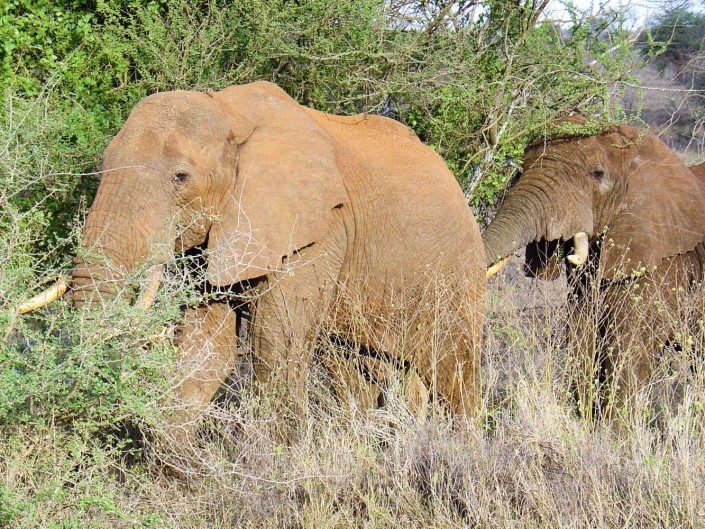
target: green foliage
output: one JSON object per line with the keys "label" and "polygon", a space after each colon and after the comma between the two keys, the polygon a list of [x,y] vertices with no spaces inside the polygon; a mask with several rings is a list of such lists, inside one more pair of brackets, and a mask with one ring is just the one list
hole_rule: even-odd
{"label": "green foliage", "polygon": [[[124,493],[135,486],[148,487],[148,483],[140,473],[130,473],[123,476],[111,471],[119,457],[127,451],[123,443],[114,438],[101,444],[97,443],[95,436],[84,432],[80,434],[64,432],[58,429],[28,429],[19,434],[4,435],[0,459],[5,463],[3,470],[15,481],[8,486],[0,486],[0,528],[16,529],[33,528],[62,529],[105,528],[162,528],[170,526],[151,505],[133,505],[125,501]],[[45,435],[49,431],[53,436]]]}
{"label": "green foliage", "polygon": [[[0,36],[6,43],[2,58],[2,87],[20,106],[45,93],[53,117],[66,126],[57,131],[43,130],[42,139],[54,140],[48,153],[64,153],[62,172],[80,172],[95,168],[108,138],[116,131],[131,106],[149,92],[176,89],[216,89],[257,79],[273,80],[303,104],[334,113],[372,112],[392,116],[413,128],[423,140],[443,156],[476,205],[492,200],[512,171],[526,140],[526,133],[570,109],[597,114],[606,112],[610,84],[627,76],[634,62],[620,19],[585,19],[576,10],[571,28],[538,21],[541,9],[533,2],[490,1],[473,17],[470,4],[462,3],[448,11],[443,3],[413,2],[397,8],[380,0],[355,0],[351,2],[236,0],[225,5],[215,0],[184,2],[175,0],[102,2],[41,0],[15,0],[4,5]],[[73,178],[65,201],[50,199],[50,232],[64,237],[61,227],[76,201],[88,202],[96,178]]]}
{"label": "green foliage", "polygon": [[173,361],[173,351],[163,342],[148,347],[144,336],[157,334],[159,323],[135,315],[133,310],[126,306],[112,312],[106,320],[106,314],[91,316],[78,311],[55,314],[43,322],[49,329],[42,327],[33,330],[31,322],[22,320],[19,330],[23,338],[19,340],[10,340],[0,351],[0,423],[7,425],[22,423],[59,423],[70,424],[75,428],[114,428],[127,418],[138,423],[155,414],[157,396],[164,392]]}
{"label": "green foliage", "polygon": [[600,119],[564,118],[547,124],[543,129],[533,131],[529,136],[529,143],[533,143],[536,141],[549,141],[559,139],[594,135],[599,133],[606,129],[611,123],[607,120]]}
{"label": "green foliage", "polygon": [[27,508],[27,505],[16,497],[11,491],[7,489],[4,485],[0,484],[0,528],[5,527],[10,527],[13,521],[20,515],[23,510]]}
{"label": "green foliage", "polygon": [[73,103],[108,120],[112,117],[110,107],[116,104],[130,103],[116,87],[124,86],[129,76],[130,63],[127,59],[127,43],[109,38],[116,32],[136,22],[128,13],[144,3],[133,0],[125,0],[108,2],[83,0],[67,2],[55,0],[11,0],[0,6],[0,41],[5,42],[0,52],[0,89],[11,88],[21,94],[32,97],[48,90],[55,90],[72,99]]}
{"label": "green foliage", "polygon": [[649,38],[657,45],[661,45],[663,50],[659,57],[659,62],[663,64],[670,62],[677,64],[679,68],[683,67],[687,61],[702,55],[705,50],[705,14],[678,7],[674,9],[667,9],[657,17],[649,32]]}

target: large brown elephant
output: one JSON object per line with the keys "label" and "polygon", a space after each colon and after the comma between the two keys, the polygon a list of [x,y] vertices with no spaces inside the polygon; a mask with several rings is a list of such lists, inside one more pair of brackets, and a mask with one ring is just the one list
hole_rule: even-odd
{"label": "large brown elephant", "polygon": [[[205,278],[208,288],[235,292],[246,284],[254,293],[250,334],[255,379],[300,413],[306,406],[306,381],[313,340],[328,326],[337,335],[368,350],[405,355],[403,359],[455,413],[470,413],[478,403],[478,371],[485,291],[485,258],[479,230],[457,182],[438,155],[423,145],[410,129],[392,120],[370,115],[340,117],[302,107],[274,84],[259,82],[208,93],[184,92],[157,93],[139,102],[105,152],[100,185],[83,229],[82,251],[69,280],[74,304],[79,306],[112,298],[128,273],[148,266],[147,279],[137,303],[147,307],[156,294],[167,254],[201,247],[207,268]],[[229,303],[216,299],[189,310],[178,334],[183,378],[176,393],[197,412],[207,404],[232,368],[236,357],[239,316]],[[404,337],[390,335],[390,323],[406,305]],[[358,314],[365,315],[365,326],[354,320]],[[403,354],[397,345],[404,338]]]}
{"label": "large brown elephant", "polygon": [[637,394],[637,389],[645,385],[665,344],[676,340],[674,324],[680,293],[689,290],[702,278],[705,259],[705,180],[695,176],[701,169],[690,170],[662,141],[642,130],[628,126],[607,126],[582,136],[574,128],[586,125],[586,119],[575,117],[563,119],[556,126],[574,131],[534,142],[525,152],[524,171],[482,236],[490,266],[526,245],[526,275],[555,279],[565,261],[571,292],[568,307],[568,349],[577,368],[574,382],[580,409],[590,415],[596,411],[611,418]]}

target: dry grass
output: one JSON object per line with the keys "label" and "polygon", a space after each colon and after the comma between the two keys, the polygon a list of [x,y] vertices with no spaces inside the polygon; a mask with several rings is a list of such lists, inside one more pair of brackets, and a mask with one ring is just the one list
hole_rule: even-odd
{"label": "dry grass", "polygon": [[[165,475],[149,457],[126,455],[127,448],[91,434],[80,435],[61,426],[23,426],[5,430],[0,455],[0,521],[11,527],[213,527],[371,528],[394,527],[510,527],[543,528],[702,527],[705,523],[705,439],[704,430],[705,386],[701,368],[690,371],[679,398],[662,408],[656,424],[648,406],[634,410],[631,427],[616,432],[577,416],[567,380],[564,340],[565,308],[559,301],[562,288],[506,276],[491,283],[482,372],[482,409],[470,423],[447,417],[436,407],[427,419],[410,412],[401,382],[386,387],[385,408],[366,410],[333,394],[325,366],[317,362],[310,376],[310,408],[298,427],[298,439],[289,444],[279,443],[267,400],[250,395],[247,364],[229,381],[233,389],[212,404],[202,427],[187,482]],[[654,384],[664,382],[672,373],[662,369],[654,375]],[[692,349],[668,354],[692,354]]]}

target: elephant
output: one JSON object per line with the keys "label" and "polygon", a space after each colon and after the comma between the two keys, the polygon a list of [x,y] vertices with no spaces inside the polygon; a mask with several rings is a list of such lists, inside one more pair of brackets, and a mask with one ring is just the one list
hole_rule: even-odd
{"label": "elephant", "polygon": [[[239,304],[250,308],[249,341],[256,386],[280,398],[295,417],[306,412],[307,380],[315,339],[328,331],[368,350],[401,355],[445,406],[462,417],[470,415],[479,405],[478,379],[485,293],[485,258],[480,232],[461,189],[442,159],[403,124],[375,115],[337,116],[301,106],[277,85],[261,81],[213,92],[177,91],[152,94],[136,104],[104,154],[100,183],[82,232],[81,248],[68,282],[74,306],[80,307],[111,300],[134,270],[148,270],[136,304],[147,309],[157,294],[169,254],[200,251],[205,267],[204,288],[226,292],[255,292]],[[184,320],[177,332],[182,379],[175,391],[191,411],[179,418],[177,427],[192,422],[213,397],[232,369],[239,350],[238,335],[244,321],[238,307],[216,296],[198,306],[184,309]],[[398,315],[402,298],[408,313],[403,337],[390,334],[388,322]],[[357,325],[355,314],[365,315],[366,326]],[[394,346],[403,339],[406,346],[403,354]],[[446,312],[433,311],[441,304]]]}
{"label": "elephant", "polygon": [[625,424],[623,413],[653,373],[665,345],[677,345],[677,330],[673,328],[681,292],[694,291],[703,276],[705,260],[705,164],[689,169],[661,140],[641,129],[625,125],[615,126],[592,122],[578,115],[557,120],[550,136],[531,143],[524,152],[523,171],[482,236],[491,270],[505,258],[526,245],[524,271],[530,277],[556,279],[564,266],[568,277],[567,349],[572,366],[574,396],[584,417],[603,418],[611,424]]}
{"label": "elephant", "polygon": [[690,167],[691,172],[697,176],[697,177],[703,181],[705,181],[705,162],[704,162],[697,165],[691,166]]}

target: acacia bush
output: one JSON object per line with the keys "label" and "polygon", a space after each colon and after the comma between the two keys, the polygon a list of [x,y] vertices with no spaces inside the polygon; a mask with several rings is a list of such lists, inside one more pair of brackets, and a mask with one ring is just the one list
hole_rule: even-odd
{"label": "acacia bush", "polygon": [[[46,155],[61,158],[60,173],[82,173],[95,169],[108,138],[116,132],[132,105],[151,92],[178,89],[207,90],[264,78],[277,83],[301,103],[333,113],[369,112],[387,115],[405,123],[444,157],[476,206],[492,201],[502,188],[525,144],[527,133],[567,111],[607,113],[613,82],[626,79],[639,60],[629,46],[629,35],[618,20],[586,18],[574,10],[569,26],[538,20],[547,3],[529,0],[517,4],[503,0],[484,2],[386,2],[379,0],[355,0],[351,2],[254,0],[180,2],[176,0],[107,2],[42,0],[14,0],[3,4],[0,20],[0,38],[6,43],[0,55],[0,85],[6,97],[0,117],[7,121],[25,106],[42,105],[51,113],[55,127],[35,130],[37,145],[47,146]],[[47,209],[61,220],[53,223],[50,235],[66,236],[66,215],[74,213],[78,202],[89,201],[97,178],[64,176],[52,178],[66,189],[66,201],[49,200]],[[46,194],[40,182],[22,197],[29,198],[25,210]],[[29,167],[36,176],[46,176],[46,168]]]}

